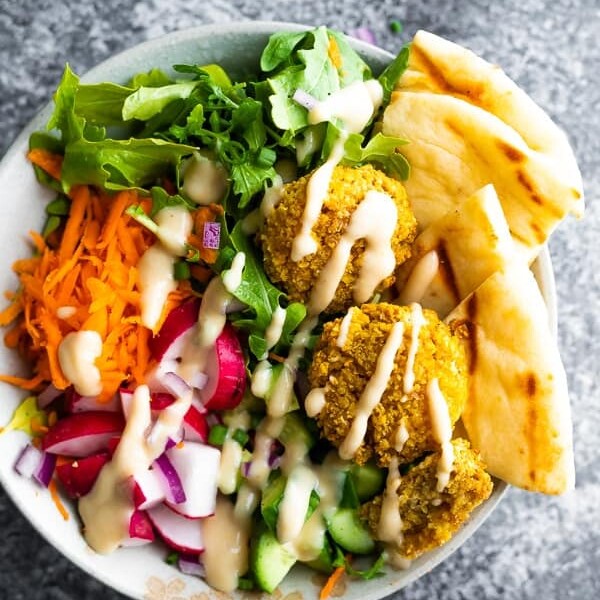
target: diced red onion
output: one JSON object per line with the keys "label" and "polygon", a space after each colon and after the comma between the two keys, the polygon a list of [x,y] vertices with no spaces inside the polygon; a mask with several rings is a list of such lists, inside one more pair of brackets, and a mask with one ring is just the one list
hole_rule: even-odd
{"label": "diced red onion", "polygon": [[41,461],[35,473],[34,471],[33,477],[39,484],[47,488],[53,476],[56,463],[56,456],[43,451]]}
{"label": "diced red onion", "polygon": [[207,382],[208,378],[206,374],[199,371],[194,374],[190,380],[190,383],[193,388],[201,389],[204,388]]}
{"label": "diced red onion", "polygon": [[362,41],[375,45],[376,43],[376,39],[374,34],[369,28],[365,27],[359,27],[352,32],[352,36]]}
{"label": "diced red onion", "polygon": [[292,97],[295,102],[310,111],[319,101],[314,97],[308,93],[301,89],[297,89]]}
{"label": "diced red onion", "polygon": [[38,468],[42,460],[42,451],[28,443],[23,449],[14,466],[15,471],[24,477],[31,478]]}
{"label": "diced red onion", "polygon": [[187,575],[191,575],[201,577],[205,577],[205,569],[203,565],[199,561],[199,557],[194,555],[180,554],[178,561],[178,566],[182,573]]}
{"label": "diced red onion", "polygon": [[48,406],[51,402],[57,398],[62,394],[62,390],[57,389],[53,384],[50,384],[38,395],[37,402],[39,408],[44,408]]}
{"label": "diced red onion", "polygon": [[30,444],[24,447],[14,466],[16,472],[25,477],[32,478],[44,487],[48,486],[52,478],[56,463],[56,456],[50,454],[42,451]]}
{"label": "diced red onion", "polygon": [[164,478],[166,484],[165,495],[167,500],[175,504],[183,504],[186,500],[186,496],[179,475],[167,455],[164,453],[156,459],[154,463],[156,469]]}

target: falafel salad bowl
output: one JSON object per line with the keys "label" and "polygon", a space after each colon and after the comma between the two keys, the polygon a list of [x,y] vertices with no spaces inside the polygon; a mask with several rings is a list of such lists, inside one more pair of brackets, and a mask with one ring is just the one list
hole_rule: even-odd
{"label": "falafel salad bowl", "polygon": [[0,381],[19,395],[0,431],[0,445],[20,477],[15,489],[35,489],[35,501],[46,502],[45,514],[77,536],[89,563],[146,551],[159,566],[143,592],[100,577],[135,598],[149,597],[162,576],[197,594],[185,598],[241,597],[254,591],[279,597],[297,590],[298,572],[313,583],[299,595],[324,599],[356,589],[361,598],[380,598],[409,581],[416,566],[460,537],[476,514],[509,484],[535,492],[560,495],[575,486],[568,393],[539,266],[548,263],[545,240],[568,214],[583,214],[582,180],[565,135],[538,106],[499,69],[452,42],[422,30],[393,58],[369,62],[369,48],[327,28],[274,27],[262,37],[253,69],[189,53],[189,61],[130,71],[127,78],[84,82],[66,65],[46,128],[29,134],[27,159],[50,199],[39,207],[45,222],[29,233],[29,255],[21,254],[12,267],[17,280],[0,315],[7,355]]}

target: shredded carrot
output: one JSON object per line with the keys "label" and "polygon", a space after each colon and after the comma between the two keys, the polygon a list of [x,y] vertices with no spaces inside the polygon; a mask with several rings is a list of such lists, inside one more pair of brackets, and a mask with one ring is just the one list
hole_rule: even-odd
{"label": "shredded carrot", "polygon": [[277,362],[281,363],[285,362],[285,358],[272,352],[270,352],[268,356],[271,359]]}
{"label": "shredded carrot", "polygon": [[60,180],[61,174],[63,157],[52,153],[47,150],[40,148],[36,148],[31,150],[30,150],[27,156],[30,161],[35,165],[39,167],[55,179]]}
{"label": "shredded carrot", "polygon": [[[103,342],[102,354],[95,363],[100,372],[103,388],[99,398],[101,402],[110,400],[122,384],[128,382],[142,383],[150,360],[148,342],[152,332],[142,325],[137,265],[141,256],[154,242],[153,235],[124,212],[133,203],[147,204],[147,200],[139,198],[134,191],[126,191],[113,195],[86,186],[77,186],[71,189],[70,211],[57,246],[49,245],[38,233],[31,236],[38,254],[30,258],[16,261],[13,267],[22,285],[9,306],[0,313],[0,325],[15,324],[5,336],[6,345],[18,349],[34,367],[31,379],[0,374],[0,380],[32,391],[50,383],[62,390],[71,385],[62,372],[58,356],[58,349],[65,336],[74,331],[91,330],[98,332]],[[190,283],[184,280],[168,298],[158,328],[170,310],[193,294]]]}
{"label": "shredded carrot", "polygon": [[193,231],[188,238],[188,243],[198,251],[200,256],[206,263],[211,264],[216,261],[218,254],[218,249],[205,247],[204,242],[204,228],[207,223],[216,222],[223,213],[223,207],[216,204],[209,204],[211,205],[201,207],[195,210],[192,215],[193,219]]}
{"label": "shredded carrot", "polygon": [[65,521],[68,521],[70,517],[68,512],[63,504],[58,492],[55,480],[53,478],[50,482],[48,487],[50,492],[51,497],[56,507],[61,515]]}
{"label": "shredded carrot", "polygon": [[327,600],[333,591],[336,585],[346,570],[344,566],[340,566],[335,569],[331,574],[326,582],[320,591],[319,600]]}
{"label": "shredded carrot", "polygon": [[328,50],[328,56],[335,67],[338,71],[341,69],[343,62],[342,56],[337,42],[334,37],[330,35],[329,37]]}

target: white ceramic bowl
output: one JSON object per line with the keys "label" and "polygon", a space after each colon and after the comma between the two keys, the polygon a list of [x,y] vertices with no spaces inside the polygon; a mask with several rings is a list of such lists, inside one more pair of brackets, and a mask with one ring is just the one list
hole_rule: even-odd
{"label": "white ceramic bowl", "polygon": [[[134,599],[158,600],[175,598],[189,600],[223,599],[228,596],[212,591],[199,578],[185,576],[164,561],[166,550],[158,544],[133,549],[122,549],[108,556],[97,555],[85,544],[74,505],[67,501],[71,518],[64,522],[46,491],[13,472],[14,461],[28,438],[18,431],[0,435],[0,481],[11,498],[33,525],[49,542],[86,572]],[[303,29],[300,25],[260,22],[249,22],[219,26],[213,25],[178,32],[141,44],[106,61],[90,71],[81,79],[86,82],[114,81],[124,82],[134,73],[156,67],[169,71],[172,64],[182,63],[195,64],[218,63],[235,76],[258,71],[258,58],[270,34],[279,30]],[[44,128],[52,109],[49,103],[25,129],[9,150],[0,165],[0,188],[6,201],[0,203],[0,290],[14,289],[17,281],[10,268],[13,261],[31,253],[26,237],[29,230],[39,230],[43,223],[43,207],[52,194],[39,186],[25,157],[30,132]],[[352,581],[342,593],[349,599],[373,600],[385,596],[415,580],[438,564],[464,543],[491,513],[505,491],[506,484],[496,481],[491,497],[473,513],[469,521],[448,543],[418,559],[405,571],[388,571],[386,575],[367,582]],[[295,568],[274,596],[296,600],[316,598],[324,579],[303,568]],[[548,253],[544,250],[534,269],[550,311],[551,326],[556,327],[554,278]],[[393,58],[389,53],[359,41],[352,41],[353,45],[377,73]],[[0,424],[5,424],[25,394],[10,386],[1,383]],[[0,344],[0,372],[19,373],[24,368],[15,354]]]}

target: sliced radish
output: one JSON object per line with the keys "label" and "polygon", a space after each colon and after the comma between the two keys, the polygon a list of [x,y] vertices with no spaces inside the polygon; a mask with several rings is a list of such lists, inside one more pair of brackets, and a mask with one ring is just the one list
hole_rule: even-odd
{"label": "sliced radish", "polygon": [[66,398],[65,407],[66,411],[72,414],[77,413],[91,411],[96,411],[117,412],[121,409],[118,395],[114,395],[111,399],[106,402],[100,402],[97,396],[83,396],[77,392],[74,388],[69,388],[66,394]]}
{"label": "sliced radish", "polygon": [[200,520],[189,520],[173,511],[163,504],[161,504],[147,511],[148,517],[162,538],[168,545],[176,550],[190,554],[197,555],[204,551],[204,545]]}
{"label": "sliced radish", "polygon": [[199,393],[200,399],[207,410],[230,410],[236,407],[241,401],[245,391],[246,381],[245,361],[241,345],[233,327],[227,324],[215,342],[214,351],[210,353],[206,371],[208,376],[208,383]]}
{"label": "sliced radish", "polygon": [[90,492],[102,468],[109,461],[109,456],[106,452],[64,463],[56,467],[56,473],[59,480],[62,484],[68,496],[72,498],[80,498]]}
{"label": "sliced radish", "polygon": [[42,440],[42,449],[49,453],[75,457],[85,457],[107,449],[112,438],[121,434],[125,424],[123,416],[119,413],[96,411],[90,411],[67,416],[59,420],[48,431]]}
{"label": "sliced radish", "polygon": [[153,507],[164,501],[165,497],[165,487],[160,475],[153,469],[149,469],[135,475],[133,489],[133,498],[135,507],[140,510],[145,510]]}
{"label": "sliced radish", "polygon": [[175,397],[169,393],[161,392],[153,392],[151,395],[151,409],[154,411],[158,411],[162,410],[166,408],[175,402]]}
{"label": "sliced radish", "polygon": [[123,541],[122,545],[127,547],[143,545],[154,541],[155,537],[151,521],[146,513],[140,510],[133,511],[130,521],[129,530],[129,538]]}
{"label": "sliced radish", "polygon": [[172,448],[165,453],[178,475],[186,497],[185,502],[175,503],[167,499],[165,503],[175,511],[188,518],[198,518],[205,517],[214,513],[216,500],[218,475],[220,464],[220,450],[207,445],[191,442],[185,442],[182,446]]}
{"label": "sliced radish", "polygon": [[163,480],[163,488],[165,492],[166,501],[170,504],[175,505],[180,505],[186,501],[186,494],[184,490],[183,485],[178,472],[170,459],[170,455],[165,452],[155,460],[154,465],[157,477]]}
{"label": "sliced radish", "polygon": [[184,435],[184,440],[194,442],[206,443],[208,439],[209,428],[205,413],[200,411],[195,405],[192,405],[184,417],[183,425]]}
{"label": "sliced radish", "polygon": [[194,300],[184,303],[171,311],[167,316],[158,334],[151,339],[149,345],[152,355],[156,360],[161,361],[165,356],[168,352],[172,360],[177,358],[177,348],[173,345],[182,335],[189,331],[197,322],[200,304],[200,300]]}

